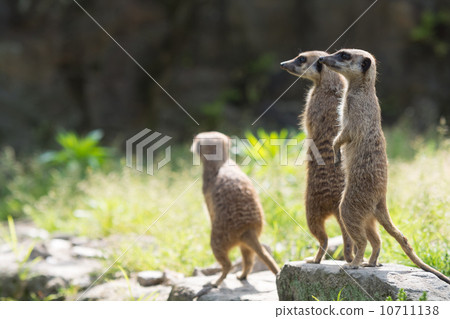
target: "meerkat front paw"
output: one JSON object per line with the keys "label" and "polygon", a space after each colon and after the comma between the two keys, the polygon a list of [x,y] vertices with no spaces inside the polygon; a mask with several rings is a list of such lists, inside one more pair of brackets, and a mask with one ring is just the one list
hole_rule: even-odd
{"label": "meerkat front paw", "polygon": [[341,153],[340,149],[338,149],[335,151],[334,158],[334,162],[335,166],[338,166],[341,162]]}

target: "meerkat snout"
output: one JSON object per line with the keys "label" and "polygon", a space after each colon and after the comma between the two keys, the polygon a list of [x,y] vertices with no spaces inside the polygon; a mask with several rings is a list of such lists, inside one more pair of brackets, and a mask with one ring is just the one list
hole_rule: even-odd
{"label": "meerkat snout", "polygon": [[295,76],[304,78],[317,82],[321,78],[322,72],[322,64],[318,61],[320,56],[327,54],[326,52],[322,51],[310,51],[301,53],[296,57],[290,60],[285,61],[280,63],[280,68]]}

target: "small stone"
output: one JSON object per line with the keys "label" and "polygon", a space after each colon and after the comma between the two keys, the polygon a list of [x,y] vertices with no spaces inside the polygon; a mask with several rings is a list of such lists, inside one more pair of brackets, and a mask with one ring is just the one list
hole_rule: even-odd
{"label": "small stone", "polygon": [[179,282],[184,279],[184,275],[180,273],[169,270],[165,270],[164,273],[164,279],[163,284],[166,285],[173,285]]}
{"label": "small stone", "polygon": [[39,257],[44,259],[50,256],[50,255],[46,247],[41,243],[39,243],[34,246],[30,254],[29,259],[30,261],[35,259]]}
{"label": "small stone", "polygon": [[72,245],[69,240],[57,239],[53,239],[51,240],[45,244],[45,247],[50,255],[51,256],[46,258],[49,258],[51,257],[58,260],[69,260],[72,258],[71,255],[71,249]]}
{"label": "small stone", "polygon": [[78,258],[104,258],[104,255],[100,250],[93,248],[81,246],[76,246],[72,248],[72,256]]}
{"label": "small stone", "polygon": [[47,249],[50,250],[58,250],[56,251],[66,250],[70,249],[72,246],[71,242],[67,240],[61,239],[54,239],[50,240],[46,245]]}
{"label": "small stone", "polygon": [[42,240],[46,240],[49,238],[49,234],[46,230],[42,229],[34,228],[32,228],[28,230],[27,234],[29,237],[30,238]]}
{"label": "small stone", "polygon": [[89,243],[89,239],[86,237],[75,237],[71,239],[71,241],[72,245],[77,246],[84,246],[88,244]]}
{"label": "small stone", "polygon": [[151,286],[158,285],[164,282],[165,278],[165,274],[163,272],[159,271],[143,271],[138,273],[137,278],[138,283],[142,286],[145,287]]}
{"label": "small stone", "polygon": [[57,233],[53,234],[53,239],[58,239],[65,240],[69,241],[68,240],[72,239],[73,235],[65,233]]}
{"label": "small stone", "polygon": [[219,273],[223,270],[222,269],[221,267],[207,267],[209,268],[204,268],[200,270],[201,272],[204,276],[211,276]]}

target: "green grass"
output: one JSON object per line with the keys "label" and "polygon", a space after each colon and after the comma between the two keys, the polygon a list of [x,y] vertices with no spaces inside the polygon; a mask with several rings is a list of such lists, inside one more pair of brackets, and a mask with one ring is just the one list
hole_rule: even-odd
{"label": "green grass", "polygon": [[[39,226],[51,232],[65,232],[96,238],[114,238],[111,245],[111,253],[105,263],[111,263],[129,247],[128,251],[117,264],[128,272],[153,269],[169,269],[189,274],[197,267],[207,266],[215,262],[209,244],[210,222],[204,206],[201,190],[201,179],[185,191],[201,174],[201,167],[191,165],[193,156],[189,153],[189,144],[173,148],[176,157],[171,165],[166,166],[151,176],[126,167],[124,159],[116,160],[105,169],[87,169],[81,174],[59,167],[38,166],[32,159],[27,167],[20,165],[9,152],[3,152],[2,158],[7,158],[10,166],[14,168],[15,176],[0,174],[6,185],[0,191],[12,204],[1,207],[0,216],[14,215],[30,218]],[[412,137],[401,130],[394,129],[386,132],[390,160],[388,202],[391,215],[395,223],[408,238],[419,256],[427,263],[450,276],[450,260],[449,256],[450,232],[448,220],[450,216],[450,142],[444,138],[428,140],[420,137]],[[305,179],[305,166],[281,166],[273,164],[278,154],[270,147],[266,166],[251,165],[243,168],[267,193],[256,185],[265,211],[266,224],[261,241],[272,247],[276,260],[280,265],[290,260],[301,260],[314,254],[318,245],[310,235],[306,225],[304,203]],[[381,230],[383,241],[380,262],[412,265],[399,246],[386,232]],[[330,219],[327,224],[329,237],[341,235],[336,220]],[[291,164],[296,160],[297,151],[290,149],[288,157]],[[240,255],[236,249],[231,257]],[[302,140],[304,135],[300,134],[295,137]],[[138,238],[147,230],[144,237]],[[41,184],[45,191],[38,188]],[[32,192],[26,188],[32,187]]]}

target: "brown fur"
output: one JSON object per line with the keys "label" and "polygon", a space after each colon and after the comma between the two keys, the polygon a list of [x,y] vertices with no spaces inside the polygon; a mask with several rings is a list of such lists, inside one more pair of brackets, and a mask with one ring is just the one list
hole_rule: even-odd
{"label": "brown fur", "polygon": [[[406,254],[416,265],[424,270],[432,273],[445,282],[450,283],[450,279],[438,271],[424,263],[414,252],[407,239],[393,223],[389,214],[386,203],[387,181],[388,177],[387,168],[386,144],[381,125],[381,113],[375,89],[376,73],[376,62],[373,56],[366,51],[351,49],[344,49],[332,55],[321,58],[322,62],[333,70],[345,76],[348,81],[348,87],[341,105],[341,129],[333,144],[336,164],[340,162],[342,148],[343,159],[346,181],[346,186],[340,206],[340,214],[345,226],[357,249],[355,257],[348,267],[356,268],[360,265],[372,267],[376,266],[381,246],[381,239],[376,226],[376,220],[385,228],[387,232],[397,240]],[[372,247],[372,253],[367,264],[362,262],[368,239]]]}
{"label": "brown fur", "polygon": [[[344,77],[318,64],[318,58],[328,54],[322,51],[301,52],[295,59],[281,63],[281,67],[290,73],[310,80],[314,83],[306,98],[302,124],[308,138],[312,139],[317,147],[326,165],[320,165],[315,161],[309,161],[307,167],[307,184],[305,200],[306,214],[308,226],[311,232],[317,239],[320,245],[319,249],[314,258],[308,258],[306,262],[320,263],[327,249],[328,243],[328,238],[325,228],[325,220],[334,214],[342,230],[344,245],[344,256],[347,262],[351,262],[353,258],[351,241],[339,217],[339,205],[344,187],[344,174],[340,167],[336,168],[333,162],[333,153],[332,142],[339,132],[337,107],[343,91],[346,85],[346,81]],[[313,158],[309,148],[309,155]]]}
{"label": "brown fur", "polygon": [[[242,274],[237,278],[244,280],[251,271],[254,263],[255,252],[273,273],[277,274],[280,270],[273,258],[261,244],[258,239],[262,231],[264,218],[263,210],[256,192],[250,180],[229,157],[230,139],[225,135],[218,132],[205,132],[197,135],[192,146],[192,151],[200,155],[203,166],[203,192],[211,220],[211,247],[215,257],[222,267],[222,275],[215,283],[216,287],[225,279],[232,266],[228,254],[233,247],[239,246],[242,254],[243,266]],[[222,150],[220,158],[211,159],[211,154],[219,154],[218,149]]]}

